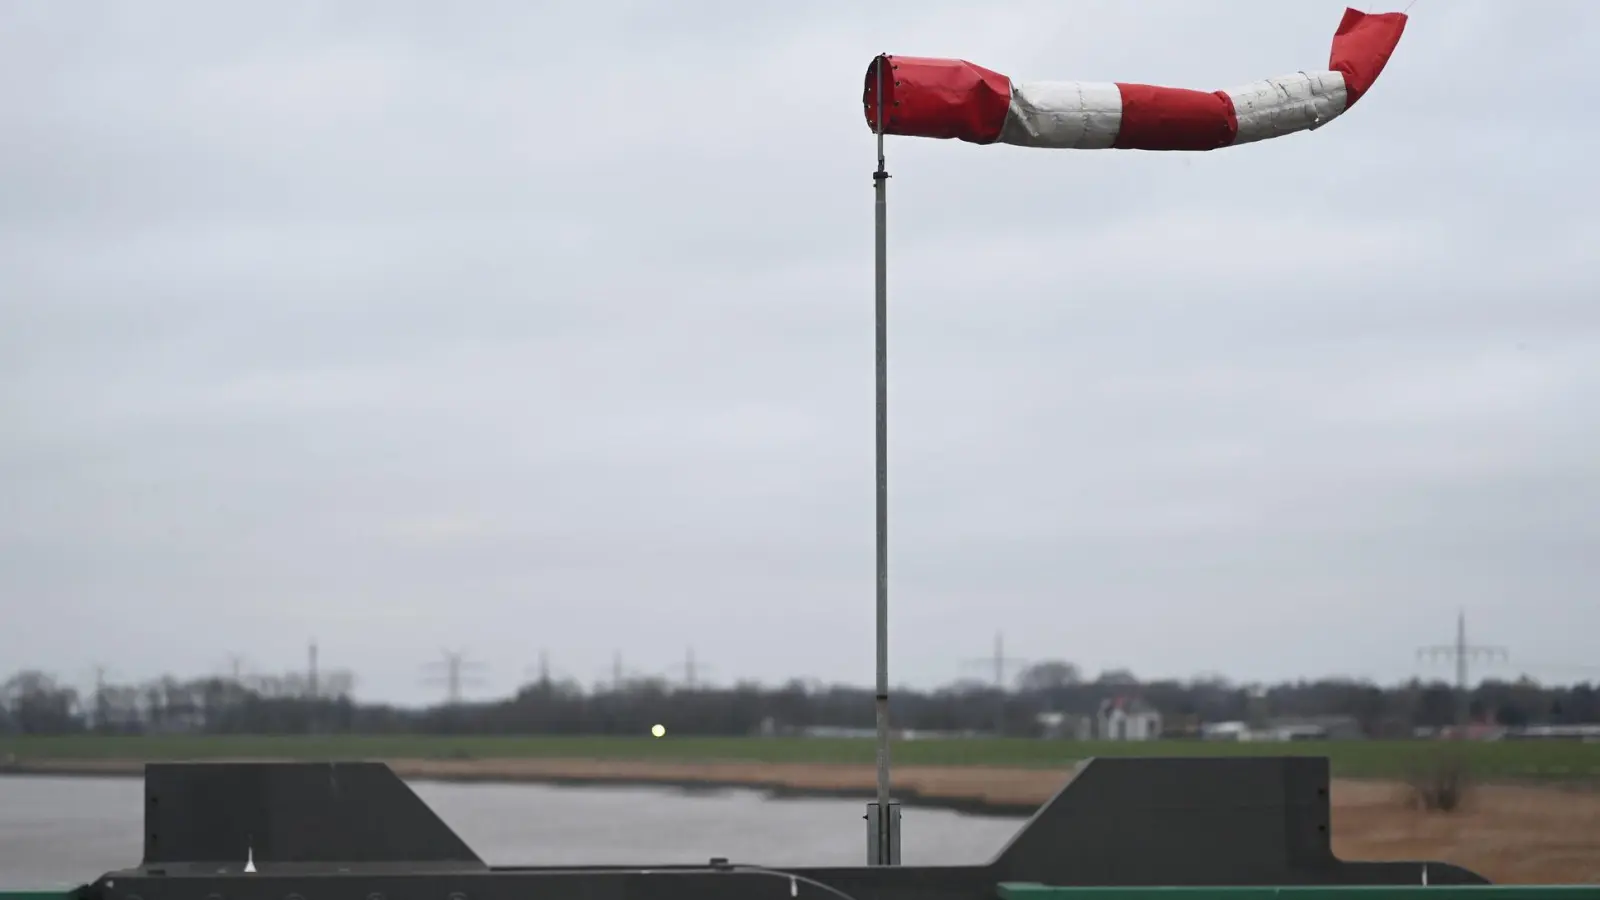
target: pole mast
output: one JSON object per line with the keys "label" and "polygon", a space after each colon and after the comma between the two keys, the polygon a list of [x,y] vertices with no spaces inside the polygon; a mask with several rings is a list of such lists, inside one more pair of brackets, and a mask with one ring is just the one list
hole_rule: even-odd
{"label": "pole mast", "polygon": [[887,366],[886,189],[888,177],[884,152],[884,106],[885,70],[890,64],[887,55],[878,56],[875,67],[875,127],[877,142],[877,167],[873,175],[875,202],[875,271],[876,467],[876,674],[875,711],[877,738],[876,759],[876,803],[869,806],[869,865],[896,865],[900,863],[899,806],[890,800],[890,740],[888,687],[888,569]]}

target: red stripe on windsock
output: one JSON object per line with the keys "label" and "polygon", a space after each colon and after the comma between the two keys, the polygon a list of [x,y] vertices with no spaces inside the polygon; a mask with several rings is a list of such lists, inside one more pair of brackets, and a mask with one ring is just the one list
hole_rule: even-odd
{"label": "red stripe on windsock", "polygon": [[1011,82],[1006,76],[962,60],[884,55],[874,60],[866,73],[863,103],[867,124],[876,131],[878,67],[883,64],[882,80],[884,87],[884,134],[937,138],[953,138],[980,144],[996,142],[1004,125],[1011,98]]}
{"label": "red stripe on windsock", "polygon": [[1386,66],[1404,32],[1408,17],[1403,13],[1368,14],[1347,8],[1335,35],[1330,56],[1329,69],[1339,72],[1344,76],[1347,94],[1346,109],[1367,92]]}
{"label": "red stripe on windsock", "polygon": [[1231,145],[1238,130],[1233,101],[1224,92],[1208,92],[1138,84],[1116,83],[1122,98],[1121,126],[1113,147],[1120,149],[1195,151],[1209,150]]}

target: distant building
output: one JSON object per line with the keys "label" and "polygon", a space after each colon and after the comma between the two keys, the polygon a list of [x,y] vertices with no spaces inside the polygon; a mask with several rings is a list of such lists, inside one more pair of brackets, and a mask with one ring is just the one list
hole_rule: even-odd
{"label": "distant building", "polygon": [[875,738],[877,733],[875,728],[869,728],[815,725],[799,728],[799,735],[810,738],[853,739]]}
{"label": "distant building", "polygon": [[1336,715],[1319,715],[1315,716],[1283,717],[1269,719],[1255,739],[1287,741],[1306,740],[1322,741],[1335,740],[1359,740],[1367,736],[1359,721],[1354,716]]}
{"label": "distant building", "polygon": [[1200,727],[1200,733],[1203,740],[1224,741],[1237,741],[1245,739],[1250,730],[1248,724],[1242,721],[1207,722]]}
{"label": "distant building", "polygon": [[1442,728],[1423,727],[1418,729],[1413,733],[1418,737],[1450,740],[1497,741],[1510,737],[1510,729],[1492,723],[1482,722],[1474,722],[1463,726],[1446,726]]}
{"label": "distant building", "polygon": [[1095,722],[1094,717],[1058,712],[1042,712],[1036,715],[1036,722],[1041,737],[1049,739],[1086,741],[1093,739]]}
{"label": "distant building", "polygon": [[[876,728],[867,728],[817,725],[796,728],[782,726],[769,716],[756,728],[756,733],[765,736],[796,736],[808,738],[837,739],[868,739],[877,737]],[[958,739],[980,737],[982,733],[974,731],[953,731],[921,730],[905,728],[894,728],[890,730],[890,738],[897,741]]]}
{"label": "distant building", "polygon": [[1536,725],[1507,730],[1504,736],[1509,739],[1522,740],[1574,740],[1590,743],[1600,742],[1600,724],[1574,724],[1570,725]]}
{"label": "distant building", "polygon": [[1103,700],[1097,713],[1097,738],[1102,740],[1123,741],[1139,741],[1158,739],[1162,732],[1162,718],[1159,712],[1139,698],[1118,696]]}
{"label": "distant building", "polygon": [[1249,742],[1277,742],[1345,740],[1363,739],[1367,736],[1356,718],[1347,716],[1331,715],[1325,716],[1283,717],[1270,719],[1255,728],[1243,721],[1229,721],[1209,723],[1202,726],[1201,731],[1203,739]]}

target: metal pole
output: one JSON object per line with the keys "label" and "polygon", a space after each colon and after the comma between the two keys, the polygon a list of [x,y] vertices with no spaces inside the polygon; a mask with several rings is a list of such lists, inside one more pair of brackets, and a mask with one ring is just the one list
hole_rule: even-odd
{"label": "metal pole", "polygon": [[890,738],[888,692],[888,566],[887,381],[886,185],[888,177],[884,154],[884,91],[887,56],[879,55],[876,65],[876,103],[877,167],[873,177],[875,197],[876,442],[876,679],[875,708],[877,737],[876,760],[876,815],[869,809],[870,841],[869,864],[888,865],[899,864],[899,809],[890,802]]}
{"label": "metal pole", "polygon": [[1464,610],[1458,612],[1458,626],[1455,653],[1456,659],[1457,727],[1463,730],[1459,736],[1465,737],[1465,727],[1469,724],[1470,714],[1470,690],[1468,684],[1468,656],[1470,651],[1467,643]]}

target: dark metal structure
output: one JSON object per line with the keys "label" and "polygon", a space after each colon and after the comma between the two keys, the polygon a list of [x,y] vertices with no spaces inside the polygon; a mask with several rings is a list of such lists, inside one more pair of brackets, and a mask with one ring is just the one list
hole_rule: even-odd
{"label": "dark metal structure", "polygon": [[414,792],[383,763],[162,763],[146,767],[144,855],[138,867],[109,873],[76,892],[80,900],[635,900],[777,900],[800,897],[869,900],[990,900],[1001,883],[1037,883],[1058,886],[1228,886],[1483,885],[1487,880],[1464,868],[1437,862],[1346,862],[1331,851],[1328,762],[1320,757],[1258,758],[1123,758],[1089,760],[992,861],[984,865],[770,868],[715,858],[702,865],[545,867],[499,867],[486,865]]}

